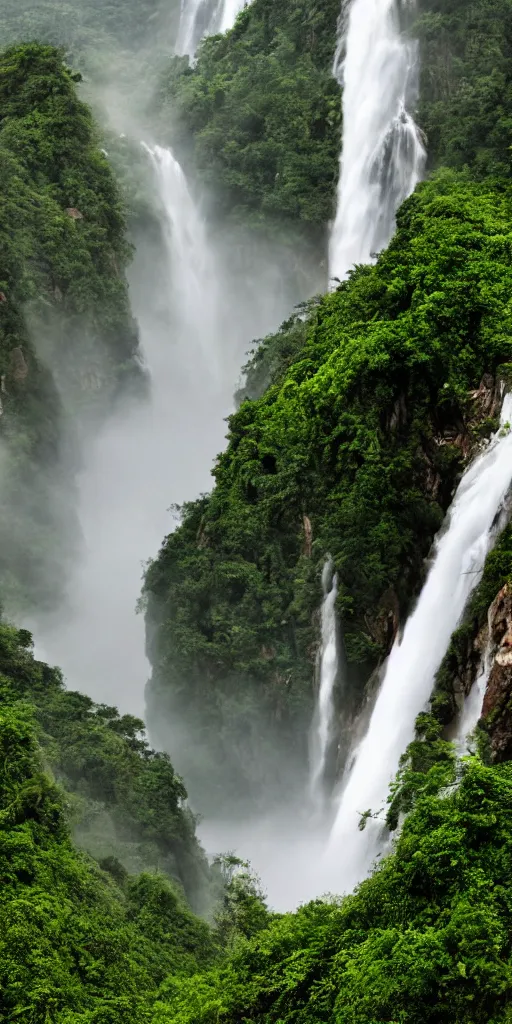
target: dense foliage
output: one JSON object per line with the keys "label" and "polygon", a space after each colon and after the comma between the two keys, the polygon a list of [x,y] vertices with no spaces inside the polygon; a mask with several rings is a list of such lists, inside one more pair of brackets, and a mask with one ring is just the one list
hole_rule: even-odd
{"label": "dense foliage", "polygon": [[186,794],[182,780],[176,775],[168,756],[151,750],[144,736],[144,724],[131,716],[120,716],[117,709],[95,704],[87,696],[64,689],[61,672],[33,659],[30,634],[0,624],[0,670],[3,682],[3,696],[10,700],[30,702],[39,726],[46,762],[69,791],[74,794],[75,836],[100,861],[114,857],[133,873],[148,868],[162,871],[180,886],[193,904],[204,911],[208,898],[209,873],[206,861],[195,839],[195,823],[184,802]]}
{"label": "dense foliage", "polygon": [[[149,696],[155,711],[193,723],[193,733],[209,744],[222,788],[230,775],[240,793],[265,784],[278,770],[269,750],[278,737],[304,759],[297,737],[306,733],[302,716],[310,713],[316,629],[313,615],[320,602],[319,569],[330,551],[340,578],[338,609],[343,619],[345,649],[353,682],[364,677],[389,648],[393,616],[403,614],[423,574],[423,560],[449,501],[461,460],[460,437],[470,440],[475,412],[468,392],[511,355],[507,305],[510,286],[511,209],[509,192],[475,184],[467,177],[446,172],[420,187],[400,210],[396,237],[374,267],[361,267],[337,291],[315,304],[304,327],[293,320],[283,331],[304,331],[304,344],[289,367],[277,360],[274,382],[258,400],[246,400],[231,419],[228,449],[217,461],[213,494],[183,508],[181,527],[168,538],[145,580],[154,674]],[[177,762],[195,794],[195,764],[176,753]],[[228,803],[234,793],[224,788]]]}
{"label": "dense foliage", "polygon": [[460,784],[448,787],[443,797],[424,794],[405,823],[395,852],[354,894],[341,901],[309,903],[294,914],[283,915],[249,941],[239,941],[228,961],[207,975],[165,983],[154,1018],[155,1024],[204,1024],[219,1020],[226,1024],[250,1021],[254,1024],[363,1024],[388,1021],[394,1024],[499,1024],[510,1020],[512,988],[512,924],[510,906],[512,779],[511,765],[488,769],[475,759],[467,761]]}
{"label": "dense foliage", "polygon": [[[115,742],[109,750],[113,778],[121,779],[114,764],[124,746],[124,773],[134,778],[133,758],[138,756],[145,772],[149,757],[133,724],[62,690],[58,673],[33,660],[27,633],[0,626],[1,749],[0,768],[0,920],[0,981],[3,1019],[34,1024],[171,1024],[248,1020],[263,1024],[392,1021],[414,1024],[430,1021],[465,1024],[509,1021],[511,940],[510,904],[512,781],[510,765],[489,768],[475,758],[468,760],[457,785],[450,763],[442,776],[434,768],[403,828],[395,852],[355,894],[342,900],[312,902],[294,914],[269,916],[251,879],[230,857],[223,864],[227,887],[212,929],[190,914],[177,887],[153,869],[134,877],[112,856],[99,864],[72,844],[69,824],[78,814],[77,801],[54,782],[48,768],[70,757],[57,733],[84,729],[84,711],[89,713],[86,776],[90,782],[94,761],[105,786],[105,749],[99,755],[93,733],[111,730]],[[434,795],[442,780],[446,787],[442,796]],[[150,797],[145,820],[152,816]]]}
{"label": "dense foliage", "polygon": [[190,133],[193,137],[193,160],[204,182],[214,187],[216,215],[279,231],[280,240],[286,234],[323,242],[326,222],[332,216],[340,137],[340,93],[331,72],[340,0],[316,2],[305,0],[255,0],[242,11],[232,32],[203,42],[196,65],[190,67],[186,58],[170,60],[168,70],[162,74],[159,91],[162,122],[171,123],[174,142],[186,151]]}
{"label": "dense foliage", "polygon": [[512,120],[512,4],[505,0],[420,0],[418,17],[411,29],[420,40],[421,80],[419,122],[427,137],[430,166],[448,165],[458,168],[469,166],[477,177],[489,174],[510,177],[510,131]]}
{"label": "dense foliage", "polygon": [[0,597],[8,596],[11,605],[42,604],[57,597],[61,566],[72,550],[74,531],[72,516],[72,473],[76,465],[69,422],[80,416],[102,413],[120,390],[132,389],[141,376],[137,355],[138,335],[130,313],[124,272],[129,256],[121,200],[108,163],[99,148],[91,111],[76,97],[76,77],[64,63],[60,52],[48,46],[32,44],[9,49],[0,54],[0,208],[0,458],[2,475],[0,545]]}
{"label": "dense foliage", "polygon": [[[512,201],[510,190],[510,0],[422,0],[411,28],[419,37],[423,76],[418,120],[428,135],[430,167],[451,165],[420,187],[399,212],[397,236],[373,267],[358,267],[336,292],[306,304],[252,354],[225,450],[216,463],[214,491],[181,509],[181,524],[146,573],[145,596],[153,674],[148,699],[154,736],[173,727],[177,763],[198,805],[232,813],[300,789],[317,644],[321,567],[329,551],[339,578],[338,605],[348,672],[345,713],[356,703],[370,672],[382,660],[422,580],[425,556],[449,501],[463,461],[493,425],[482,419],[473,393],[484,375],[509,374]],[[511,766],[487,766],[474,756],[459,771],[441,729],[456,710],[453,684],[496,591],[511,575],[510,526],[500,539],[439,673],[430,715],[421,715],[390,804],[388,823],[409,812],[393,855],[349,898],[313,902],[292,915],[269,915],[258,886],[242,864],[229,856],[210,869],[197,842],[183,782],[168,757],[149,748],[141,721],[65,689],[59,671],[33,660],[30,634],[0,623],[0,1003],[4,1019],[32,1024],[289,1024],[425,1024],[501,1024],[511,1019]],[[128,255],[121,198],[63,52],[34,42],[0,55],[0,463],[1,479],[0,586],[10,599],[46,601],[58,585],[53,537],[65,559],[72,544],[70,481],[76,462],[65,423],[99,409],[139,379],[137,344],[123,277]],[[340,96],[330,71],[339,1],[252,0],[229,35],[204,42],[196,65],[170,58],[159,82],[159,122],[217,193],[214,215],[319,247],[333,209],[340,131]],[[59,43],[88,70],[112,48],[142,49],[169,30],[178,7],[157,2],[13,3],[3,0],[4,38],[26,33]],[[211,927],[194,917],[221,892]]]}
{"label": "dense foliage", "polygon": [[16,699],[16,680],[2,668],[0,802],[0,871],[2,879],[0,898],[0,976],[2,1019],[6,1021],[49,1022],[119,1024],[120,1020],[136,1024],[148,1021],[149,1006],[159,984],[168,973],[188,973],[213,957],[214,947],[207,927],[190,913],[178,891],[162,875],[148,873],[132,878],[119,866],[108,874],[86,855],[77,852],[70,839],[66,797],[43,766],[30,706]]}
{"label": "dense foliage", "polygon": [[110,80],[113,61],[117,72],[125,66],[130,52],[143,52],[154,46],[159,37],[168,48],[175,36],[180,0],[107,0],[28,0],[0,0],[4,44],[35,39],[65,48],[68,58],[99,80]]}

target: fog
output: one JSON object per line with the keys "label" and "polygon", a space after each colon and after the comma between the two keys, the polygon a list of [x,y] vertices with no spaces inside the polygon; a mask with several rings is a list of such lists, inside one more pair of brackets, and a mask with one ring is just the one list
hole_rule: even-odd
{"label": "fog", "polygon": [[329,820],[318,820],[297,808],[294,814],[290,807],[283,807],[276,813],[253,821],[241,822],[206,820],[199,825],[198,834],[208,854],[213,857],[218,854],[232,852],[243,860],[249,861],[251,868],[260,879],[269,904],[275,910],[285,912],[294,909],[301,904],[318,897],[328,889],[328,883],[323,877],[323,855],[329,833]]}
{"label": "fog", "polygon": [[[295,305],[325,285],[322,268],[291,259],[290,249],[228,224],[209,224],[207,211],[215,205],[191,177],[186,178],[170,150],[159,145],[158,132],[147,105],[152,83],[126,74],[109,84],[103,64],[101,81],[87,76],[82,91],[111,135],[117,159],[126,139],[123,173],[136,176],[145,211],[130,224],[135,250],[129,276],[131,306],[139,327],[141,356],[150,381],[147,396],[126,397],[96,423],[89,421],[79,426],[79,468],[71,493],[78,524],[78,540],[65,565],[65,598],[57,609],[38,607],[23,619],[34,635],[36,657],[61,667],[67,687],[87,693],[95,702],[118,706],[120,712],[145,717],[144,689],[151,670],[145,655],[144,618],[136,611],[145,563],[156,556],[165,536],[177,526],[172,507],[211,489],[213,461],[225,444],[226,418],[233,409],[242,366],[253,341],[278,327]],[[324,836],[321,829],[315,834],[298,814],[284,820],[265,814],[255,822],[226,823],[216,820],[215,810],[200,826],[200,835],[209,854],[232,850],[253,863],[274,906],[285,909],[317,890],[309,878]],[[66,386],[57,366],[52,366],[51,347],[32,324],[34,344],[49,365],[66,408]],[[174,761],[172,734],[182,731],[182,722],[160,723],[154,742],[162,740]],[[119,63],[124,69],[138,66],[122,54]],[[113,61],[113,77],[120,66]]]}
{"label": "fog", "polygon": [[176,526],[170,508],[211,488],[211,465],[225,442],[225,418],[233,408],[233,394],[250,341],[276,326],[290,310],[290,295],[278,267],[269,262],[269,250],[246,252],[250,273],[231,281],[223,252],[211,250],[206,225],[194,201],[175,194],[176,180],[146,154],[147,173],[153,189],[155,214],[161,219],[161,237],[139,234],[130,280],[132,308],[139,324],[142,354],[150,374],[150,399],[124,404],[85,447],[79,482],[78,512],[83,537],[81,556],[70,572],[66,606],[54,615],[35,617],[36,654],[61,666],[69,686],[83,690],[99,702],[118,705],[121,711],[144,716],[144,688],[149,672],[144,650],[144,618],[136,613],[144,562],[156,555],[165,535]]}

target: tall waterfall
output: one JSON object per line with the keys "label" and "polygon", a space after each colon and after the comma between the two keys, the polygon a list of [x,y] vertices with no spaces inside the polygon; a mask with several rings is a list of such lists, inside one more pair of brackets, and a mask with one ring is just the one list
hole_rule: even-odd
{"label": "tall waterfall", "polygon": [[205,223],[192,197],[182,168],[170,150],[157,145],[152,148],[143,143],[153,165],[163,210],[163,224],[169,263],[168,278],[172,292],[171,303],[176,319],[176,326],[179,336],[187,336],[190,345],[195,345],[203,359],[207,361],[212,371],[218,372],[217,354],[215,350],[215,342],[218,335],[218,321],[220,304],[215,263],[211,253]]}
{"label": "tall waterfall", "polygon": [[248,0],[181,0],[181,11],[176,52],[181,55],[186,55],[193,57],[202,38],[218,32],[225,32],[232,28],[237,16],[245,5]]}
{"label": "tall waterfall", "polygon": [[[479,580],[487,553],[492,543],[497,514],[512,480],[512,432],[507,426],[498,432],[485,452],[478,457],[465,473],[458,488],[445,525],[437,540],[432,565],[415,610],[407,621],[402,640],[395,643],[369,725],[342,794],[326,855],[325,869],[332,883],[349,890],[368,873],[379,848],[385,828],[382,822],[388,787],[398,768],[400,757],[413,737],[416,716],[425,707],[431,692],[435,675],[453,632],[459,622],[469,596]],[[358,816],[369,809],[380,814],[378,818],[369,820],[363,832],[358,831]],[[508,423],[512,417],[512,396],[507,395],[503,404],[501,423]]]}
{"label": "tall waterfall", "polygon": [[418,82],[417,49],[415,43],[400,33],[398,0],[351,0],[347,13],[345,3],[340,21],[340,38],[334,70],[343,90],[343,132],[336,216],[330,239],[330,276],[343,279],[354,264],[370,262],[372,256],[387,245],[395,229],[395,215],[400,204],[414,189],[423,174],[425,153],[418,130],[410,112],[416,101]]}
{"label": "tall waterfall", "polygon": [[322,576],[323,598],[321,620],[320,681],[312,737],[311,794],[314,799],[322,801],[324,777],[329,746],[332,739],[332,732],[334,712],[334,690],[339,669],[335,604],[338,591],[338,579],[333,573],[332,559],[328,558],[324,566]]}

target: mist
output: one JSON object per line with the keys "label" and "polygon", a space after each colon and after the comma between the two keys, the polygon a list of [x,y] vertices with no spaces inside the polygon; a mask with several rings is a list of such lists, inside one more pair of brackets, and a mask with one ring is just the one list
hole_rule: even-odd
{"label": "mist", "polygon": [[[95,56],[86,46],[78,62],[85,68],[82,92],[105,131],[105,150],[122,184],[138,196],[128,224],[135,254],[128,274],[131,308],[139,329],[140,353],[148,387],[116,397],[109,408],[76,417],[70,380],[91,367],[88,353],[81,368],[56,360],[51,331],[60,329],[56,320],[43,326],[34,319],[29,325],[35,351],[51,372],[63,410],[62,430],[76,456],[66,495],[74,526],[73,544],[65,546],[58,567],[63,595],[55,608],[37,604],[20,617],[34,635],[36,657],[62,669],[67,688],[87,693],[93,700],[145,719],[146,710],[144,691],[151,670],[146,656],[144,615],[137,611],[145,565],[156,556],[166,535],[177,527],[175,507],[212,489],[212,465],[225,444],[226,418],[234,409],[234,395],[241,382],[241,368],[254,341],[279,327],[295,305],[325,286],[323,268],[298,255],[292,259],[289,247],[236,225],[211,223],[208,212],[215,207],[215,195],[202,189],[188,168],[186,175],[159,136],[158,117],[153,117],[150,100],[156,72],[148,67],[148,55],[172,50],[177,18],[167,17],[163,37],[151,32],[140,51],[120,48],[105,69],[106,48]],[[261,874],[272,905],[285,910],[315,889],[305,881],[323,839],[321,830],[312,837],[299,813],[290,819],[274,811],[288,799],[284,792],[272,794],[273,813],[263,808],[255,820],[218,821],[215,805],[200,826],[200,836],[209,855],[231,850],[250,861]],[[180,749],[192,739],[187,722],[154,720],[148,720],[149,740],[167,750],[180,773]],[[101,377],[102,351],[94,350],[94,363]],[[209,766],[197,750],[197,760],[207,779]],[[64,496],[55,491],[55,513]],[[80,326],[75,326],[78,349]]]}
{"label": "mist", "polygon": [[[278,267],[269,265],[267,253],[252,252],[250,274],[244,281],[222,280],[224,253],[195,251],[196,239],[188,253],[188,269],[180,264],[189,235],[177,239],[165,209],[156,169],[147,154],[147,174],[153,188],[155,214],[162,220],[161,238],[139,231],[130,276],[131,306],[139,325],[142,354],[150,376],[149,400],[124,402],[83,449],[83,467],[78,480],[78,512],[82,535],[82,552],[68,579],[66,607],[55,614],[36,618],[37,655],[60,665],[70,686],[83,690],[95,700],[119,706],[121,711],[144,716],[144,688],[149,671],[144,651],[144,622],[136,612],[144,563],[156,555],[166,534],[176,526],[169,508],[210,489],[212,462],[225,443],[225,418],[231,411],[240,368],[252,339],[271,330],[289,311],[289,296]],[[208,245],[204,223],[198,213],[196,226],[201,244]]]}

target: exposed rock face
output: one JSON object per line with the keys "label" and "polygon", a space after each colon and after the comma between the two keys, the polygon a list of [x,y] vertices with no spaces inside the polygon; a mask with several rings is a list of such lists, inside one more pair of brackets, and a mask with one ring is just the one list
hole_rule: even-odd
{"label": "exposed rock face", "polygon": [[499,414],[502,398],[500,382],[495,381],[491,375],[485,374],[478,389],[470,394],[471,401],[474,402],[474,413],[478,419],[493,418]]}
{"label": "exposed rock face", "polygon": [[28,374],[28,367],[21,347],[17,347],[11,350],[11,376],[16,383],[24,383]]}
{"label": "exposed rock face", "polygon": [[492,759],[496,761],[506,760],[512,757],[512,589],[507,583],[498,594],[489,612],[489,624],[491,636],[495,649],[491,670],[483,703],[482,716],[490,739]]}
{"label": "exposed rock face", "polygon": [[394,589],[390,587],[383,594],[373,618],[366,616],[366,623],[373,638],[381,645],[389,651],[394,643],[400,624],[400,608],[398,598]]}
{"label": "exposed rock face", "polygon": [[304,540],[303,554],[310,559],[312,555],[312,550],[313,532],[310,518],[304,514],[303,518]]}

